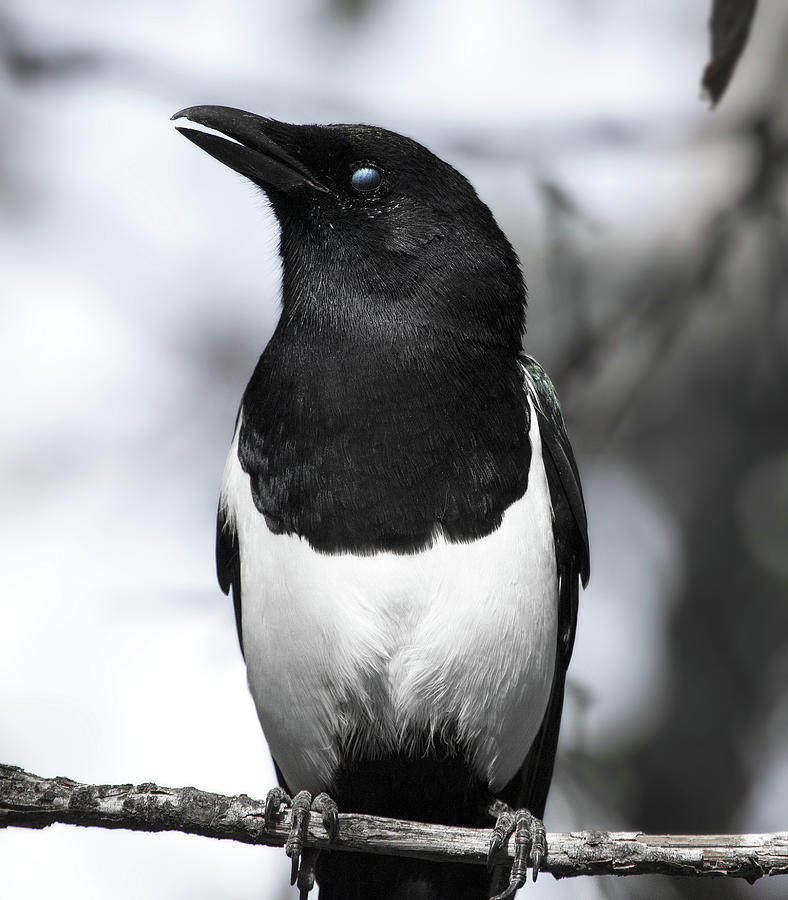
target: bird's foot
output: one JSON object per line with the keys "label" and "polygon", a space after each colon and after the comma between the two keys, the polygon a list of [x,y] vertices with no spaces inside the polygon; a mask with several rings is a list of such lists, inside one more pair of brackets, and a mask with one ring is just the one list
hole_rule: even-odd
{"label": "bird's foot", "polygon": [[315,865],[320,850],[310,848],[304,849],[304,842],[307,836],[310,814],[313,810],[321,814],[323,824],[331,841],[336,836],[338,820],[338,807],[334,800],[326,793],[320,793],[313,799],[309,791],[301,791],[292,798],[281,788],[277,787],[269,791],[266,800],[264,819],[267,828],[278,814],[282,805],[291,808],[290,832],[285,845],[285,852],[291,859],[291,884],[298,884],[301,900],[305,900],[314,883],[315,877]]}
{"label": "bird's foot", "polygon": [[535,882],[547,853],[546,831],[543,822],[525,809],[513,810],[501,801],[496,801],[490,809],[491,813],[497,817],[489,847],[487,863],[489,871],[495,867],[495,857],[510,837],[514,834],[514,859],[509,875],[509,883],[504,889],[490,900],[508,900],[526,883],[529,863],[532,869]]}

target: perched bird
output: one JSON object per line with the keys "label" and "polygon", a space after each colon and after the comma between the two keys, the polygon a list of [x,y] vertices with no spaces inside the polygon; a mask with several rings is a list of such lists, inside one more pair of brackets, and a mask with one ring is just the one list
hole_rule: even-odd
{"label": "perched bird", "polygon": [[[552,774],[578,603],[578,581],[587,582],[589,565],[586,517],[579,477],[553,387],[540,365],[522,352],[526,291],[516,253],[466,179],[420,144],[393,132],[364,125],[291,125],[227,107],[197,106],[174,115],[209,129],[179,128],[188,139],[265,191],[281,227],[282,315],[244,393],[221,487],[217,531],[219,585],[232,593],[249,684],[281,783],[268,796],[268,819],[292,805],[292,828],[287,848],[303,899],[317,878],[321,900],[455,900],[510,896],[523,884],[530,864],[535,878],[546,852],[543,813]],[[480,867],[302,848],[310,811],[317,811],[335,835],[338,810],[493,829],[488,873]],[[510,872],[496,864],[498,851],[514,833],[515,861]]]}

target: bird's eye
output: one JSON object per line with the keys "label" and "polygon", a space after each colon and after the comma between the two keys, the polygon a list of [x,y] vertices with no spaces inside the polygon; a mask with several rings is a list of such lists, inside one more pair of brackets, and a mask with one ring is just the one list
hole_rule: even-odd
{"label": "bird's eye", "polygon": [[364,193],[373,191],[379,186],[382,177],[380,170],[373,166],[365,164],[356,167],[351,175],[350,181],[352,188],[358,192]]}

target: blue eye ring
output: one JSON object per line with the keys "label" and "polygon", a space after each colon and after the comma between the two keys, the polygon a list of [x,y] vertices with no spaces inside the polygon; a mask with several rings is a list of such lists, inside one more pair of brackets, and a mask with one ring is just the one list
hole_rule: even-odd
{"label": "blue eye ring", "polygon": [[370,193],[376,190],[380,186],[382,179],[382,173],[380,169],[373,165],[368,163],[358,163],[354,165],[350,178],[350,185],[356,192],[363,193]]}

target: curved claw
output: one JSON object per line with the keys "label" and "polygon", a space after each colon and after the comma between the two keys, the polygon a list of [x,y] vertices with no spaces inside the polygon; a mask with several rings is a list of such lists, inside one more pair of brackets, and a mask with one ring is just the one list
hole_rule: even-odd
{"label": "curved claw", "polygon": [[270,829],[274,823],[279,814],[280,809],[283,804],[288,808],[291,804],[291,799],[285,790],[280,787],[275,787],[268,791],[266,798],[264,814],[264,825],[266,829]]}
{"label": "curved claw", "polygon": [[532,836],[531,861],[533,876],[533,881],[536,882],[538,875],[541,870],[541,866],[547,855],[547,850],[546,835],[543,827],[536,829]]}
{"label": "curved claw", "polygon": [[497,854],[503,845],[503,841],[498,835],[493,835],[490,841],[487,857],[486,865],[488,872],[492,870],[494,866],[494,858]]}
{"label": "curved claw", "polygon": [[515,827],[515,817],[512,811],[506,810],[498,815],[493,831],[488,850],[487,861],[487,868],[489,872],[494,866],[494,858],[514,831]]}
{"label": "curved claw", "polygon": [[335,801],[326,793],[322,792],[316,796],[312,804],[312,809],[321,813],[322,817],[322,821],[330,840],[335,840],[338,830],[338,807]]}

